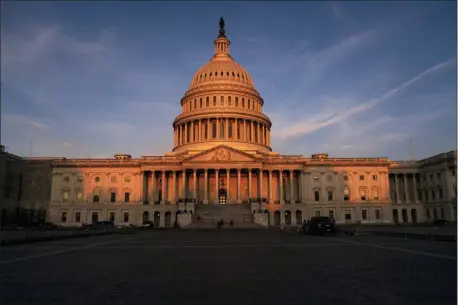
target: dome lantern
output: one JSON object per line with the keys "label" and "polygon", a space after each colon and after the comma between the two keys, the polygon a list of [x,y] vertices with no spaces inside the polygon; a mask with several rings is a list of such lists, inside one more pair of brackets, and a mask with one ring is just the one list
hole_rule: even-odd
{"label": "dome lantern", "polygon": [[229,48],[230,42],[225,33],[225,23],[223,18],[221,16],[219,24],[220,29],[219,30],[219,34],[217,38],[214,42],[215,48],[215,54],[214,58],[230,58],[229,52]]}

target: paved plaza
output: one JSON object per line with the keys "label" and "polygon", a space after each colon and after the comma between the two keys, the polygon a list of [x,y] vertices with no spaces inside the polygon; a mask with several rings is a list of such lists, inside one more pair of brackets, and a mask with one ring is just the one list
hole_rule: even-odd
{"label": "paved plaza", "polygon": [[436,242],[386,237],[366,236],[306,236],[270,230],[142,231],[135,234],[114,235],[56,241],[3,247],[1,251],[1,304],[246,304],[456,304],[456,243]]}

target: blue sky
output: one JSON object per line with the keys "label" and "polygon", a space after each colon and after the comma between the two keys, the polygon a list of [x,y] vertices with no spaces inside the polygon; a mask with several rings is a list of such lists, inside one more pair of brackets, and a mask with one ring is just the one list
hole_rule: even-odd
{"label": "blue sky", "polygon": [[171,150],[173,145],[172,120],[181,112],[180,99],[188,88],[193,74],[213,56],[213,40],[217,37],[219,16],[224,16],[233,58],[248,70],[265,102],[264,112],[272,119],[272,149],[281,153],[309,155],[316,152],[326,152],[335,157],[385,156],[391,159],[409,159],[409,137],[413,138],[414,156],[418,159],[457,148],[456,120],[456,28],[456,2],[394,2],[108,2],[2,2],[1,85],[2,110],[1,115],[1,141],[12,153],[28,156],[32,139],[34,156],[110,157],[117,152],[127,152],[136,157],[143,155],[160,155]]}

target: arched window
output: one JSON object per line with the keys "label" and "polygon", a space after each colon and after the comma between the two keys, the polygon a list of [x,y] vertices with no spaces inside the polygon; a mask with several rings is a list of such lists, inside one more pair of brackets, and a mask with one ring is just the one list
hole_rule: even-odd
{"label": "arched window", "polygon": [[245,108],[245,100],[246,99],[242,98],[242,108]]}
{"label": "arched window", "polygon": [[238,107],[238,97],[235,97],[235,107]]}
{"label": "arched window", "polygon": [[248,101],[247,108],[250,109],[251,108],[250,105],[251,102],[249,98]]}
{"label": "arched window", "polygon": [[213,122],[212,125],[212,138],[216,138],[216,122]]}
{"label": "arched window", "polygon": [[200,99],[200,108],[204,107],[203,106],[203,102],[201,97]]}
{"label": "arched window", "polygon": [[195,98],[194,103],[194,109],[198,108],[197,107],[197,101]]}
{"label": "arched window", "polygon": [[228,99],[228,105],[230,108],[231,104],[231,96],[229,96]]}
{"label": "arched window", "polygon": [[207,95],[206,100],[206,107],[209,107],[209,98]]}
{"label": "arched window", "polygon": [[100,199],[100,190],[99,188],[95,188],[93,192],[93,201],[94,203],[98,203]]}
{"label": "arched window", "polygon": [[220,106],[224,106],[224,98],[222,95],[220,98]]}
{"label": "arched window", "polygon": [[364,189],[361,189],[360,192],[360,198],[362,201],[366,200],[366,193]]}
{"label": "arched window", "polygon": [[333,193],[330,189],[327,193],[328,197],[328,201],[333,201]]}
{"label": "arched window", "polygon": [[220,124],[220,139],[224,139],[224,136],[225,126],[223,121],[221,121]]}
{"label": "arched window", "polygon": [[217,104],[216,100],[216,96],[213,96],[213,106],[216,106],[216,102]]}

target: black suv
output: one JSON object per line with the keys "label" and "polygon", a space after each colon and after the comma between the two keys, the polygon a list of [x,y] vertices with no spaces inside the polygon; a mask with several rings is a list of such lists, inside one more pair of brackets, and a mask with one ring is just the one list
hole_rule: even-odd
{"label": "black suv", "polygon": [[334,233],[336,232],[335,223],[335,221],[329,217],[324,216],[321,216],[317,217],[312,217],[311,220],[306,223],[304,229],[304,233],[307,234],[315,234]]}

